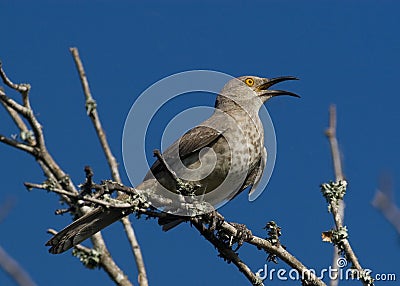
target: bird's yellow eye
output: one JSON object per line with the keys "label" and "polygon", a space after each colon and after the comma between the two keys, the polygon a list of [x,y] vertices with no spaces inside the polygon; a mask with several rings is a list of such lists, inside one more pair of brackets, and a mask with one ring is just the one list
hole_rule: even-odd
{"label": "bird's yellow eye", "polygon": [[254,80],[251,78],[247,78],[245,81],[246,84],[250,87],[254,85]]}

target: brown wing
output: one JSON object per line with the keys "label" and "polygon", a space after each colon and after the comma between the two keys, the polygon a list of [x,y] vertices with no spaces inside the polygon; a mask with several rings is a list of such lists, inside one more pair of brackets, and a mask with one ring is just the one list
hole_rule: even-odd
{"label": "brown wing", "polygon": [[[211,145],[218,140],[218,138],[223,135],[223,131],[218,130],[205,126],[199,126],[195,127],[187,132],[180,138],[171,145],[163,154],[164,160],[171,162],[170,160],[177,154],[179,154],[181,160],[199,151],[203,148]],[[162,170],[163,166],[158,160],[151,166],[151,172],[148,172],[144,180],[148,179],[153,178],[152,173],[155,174]],[[180,153],[176,152],[178,147]]]}
{"label": "brown wing", "polygon": [[[196,152],[209,145],[216,141],[222,134],[223,132],[218,131],[212,128],[204,126],[198,126],[185,133],[178,142],[179,146],[179,153],[181,158],[184,158],[191,154]],[[168,150],[164,153],[168,153]]]}

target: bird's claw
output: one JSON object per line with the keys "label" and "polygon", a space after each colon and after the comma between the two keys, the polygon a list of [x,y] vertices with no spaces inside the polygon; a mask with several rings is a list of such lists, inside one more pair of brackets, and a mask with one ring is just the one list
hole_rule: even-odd
{"label": "bird's claw", "polygon": [[237,244],[237,247],[232,250],[236,251],[242,246],[245,241],[249,241],[252,237],[252,233],[251,232],[244,224],[234,223],[230,222],[229,224],[233,226],[236,230],[236,232],[233,236],[232,234],[222,230],[218,230],[217,233],[218,238],[224,242],[227,246],[231,248],[234,244]]}
{"label": "bird's claw", "polygon": [[208,213],[207,212],[207,217],[209,222],[208,223],[208,230],[212,232],[213,232],[224,222],[224,218],[220,215],[214,210]]}
{"label": "bird's claw", "polygon": [[230,242],[230,246],[231,246],[236,243],[237,245],[237,247],[233,250],[236,251],[242,246],[244,242],[249,240],[252,236],[252,232],[245,226],[247,225],[236,223],[229,223],[237,229],[236,235],[232,236],[231,237]]}

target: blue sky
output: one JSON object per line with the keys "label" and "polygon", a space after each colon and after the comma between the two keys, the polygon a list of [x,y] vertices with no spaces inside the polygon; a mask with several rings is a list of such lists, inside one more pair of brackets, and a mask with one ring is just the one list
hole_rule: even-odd
{"label": "blue sky", "polygon": [[[362,264],[378,273],[400,273],[398,263],[400,248],[398,236],[393,228],[371,204],[381,173],[392,173],[396,193],[400,176],[399,134],[397,126],[400,121],[398,84],[400,39],[398,35],[400,3],[393,1],[238,1],[191,3],[180,1],[168,3],[153,1],[143,4],[127,1],[71,1],[45,2],[3,1],[0,5],[3,28],[1,34],[0,57],[9,76],[17,82],[29,82],[32,86],[31,101],[44,128],[48,147],[57,161],[77,184],[83,181],[83,166],[93,166],[96,180],[110,178],[109,172],[92,127],[85,113],[81,87],[68,48],[75,45],[79,48],[108,138],[118,160],[122,163],[121,142],[124,121],[134,100],[153,83],[169,75],[186,70],[203,69],[216,70],[236,76],[251,74],[268,77],[293,74],[302,80],[281,86],[302,95],[301,99],[277,98],[268,102],[267,106],[275,126],[278,151],[274,172],[265,192],[254,202],[249,203],[243,194],[219,210],[229,220],[247,224],[257,235],[264,236],[262,228],[267,221],[274,220],[282,227],[282,241],[293,254],[308,266],[319,270],[331,264],[332,246],[321,241],[320,233],[332,227],[332,221],[319,190],[319,184],[333,179],[329,146],[323,132],[327,125],[329,104],[336,103],[338,111],[338,137],[343,155],[344,171],[350,185],[346,197],[346,224],[349,228],[350,240]],[[60,229],[71,221],[69,216],[58,217],[52,214],[59,206],[57,196],[41,191],[26,192],[21,183],[25,181],[42,182],[44,177],[33,159],[20,152],[0,145],[2,189],[0,193],[0,202],[12,197],[16,204],[1,225],[0,245],[21,263],[39,285],[68,285],[90,281],[93,285],[113,285],[105,274],[100,270],[88,271],[69,253],[58,256],[49,255],[44,244],[48,239],[47,228]],[[215,249],[187,224],[167,233],[162,233],[156,222],[131,218],[144,254],[150,285],[243,285],[247,282],[236,269],[219,258]],[[135,283],[136,269],[120,225],[116,224],[106,230],[104,234],[117,261]],[[254,271],[264,266],[266,256],[250,247],[243,247],[239,252]],[[0,134],[12,134],[17,132],[2,110]],[[154,142],[149,141],[150,150],[158,147],[156,138],[163,131],[154,129]],[[0,271],[0,285],[12,285],[11,280]],[[203,104],[213,104],[214,98],[206,97]],[[285,285],[293,283],[274,281],[266,284]],[[383,282],[376,285],[395,285],[395,282]],[[121,167],[125,184],[130,183]],[[285,267],[281,262],[270,267]]]}

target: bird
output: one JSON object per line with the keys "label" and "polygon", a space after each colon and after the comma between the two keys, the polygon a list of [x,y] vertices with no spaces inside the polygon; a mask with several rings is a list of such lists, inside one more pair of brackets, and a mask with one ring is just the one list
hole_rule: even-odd
{"label": "bird", "polygon": [[[160,153],[143,180],[135,189],[147,196],[152,205],[167,212],[175,214],[159,221],[165,231],[169,230],[183,221],[182,216],[193,216],[197,212],[185,213],[189,208],[179,207],[182,202],[177,199],[179,195],[191,198],[192,205],[196,205],[193,201],[201,202],[206,201],[213,206],[232,199],[244,190],[249,188],[249,195],[255,190],[262,177],[267,159],[267,151],[264,145],[264,131],[262,122],[259,116],[259,111],[263,104],[273,97],[284,95],[300,97],[298,94],[283,90],[271,90],[270,87],[281,82],[299,79],[292,76],[284,76],[272,78],[266,78],[255,76],[241,76],[228,81],[216,97],[214,112],[210,117],[181,136],[161,154]],[[55,235],[45,244],[50,247],[49,252],[53,254],[62,253],[80,243],[99,231],[129,214],[126,210],[106,208],[100,206],[80,217]],[[172,206],[165,206],[153,199],[155,193],[172,201]],[[116,198],[122,200],[130,195],[123,194]],[[189,194],[184,192],[185,188],[190,190]]]}

